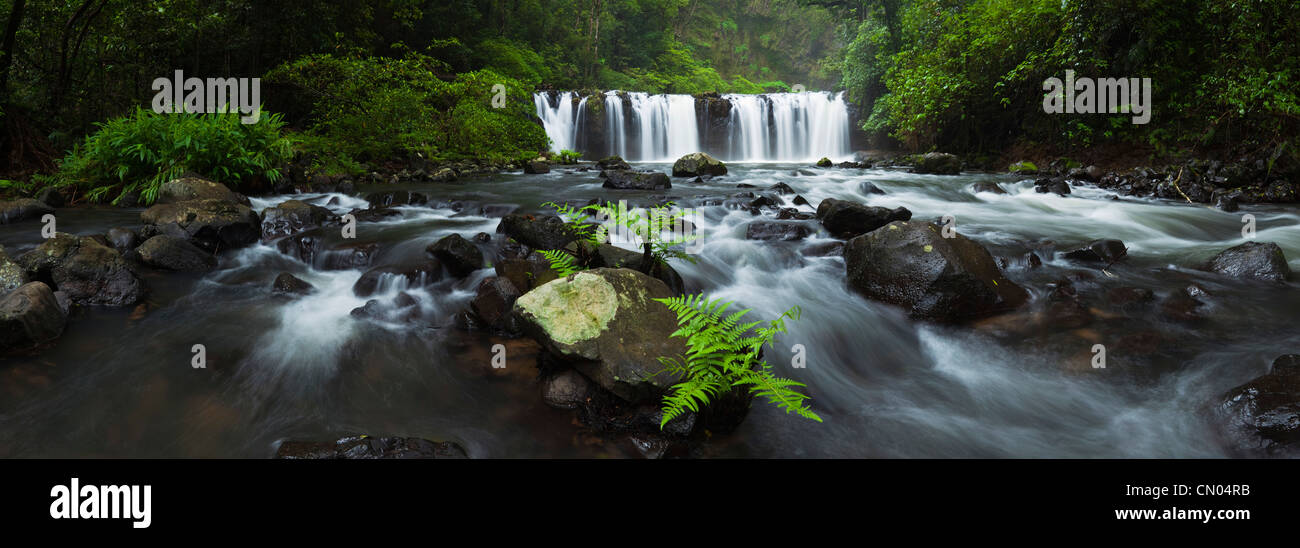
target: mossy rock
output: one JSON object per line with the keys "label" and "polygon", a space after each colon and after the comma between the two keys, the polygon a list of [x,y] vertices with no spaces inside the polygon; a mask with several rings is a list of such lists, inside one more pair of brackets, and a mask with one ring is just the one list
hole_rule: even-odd
{"label": "mossy rock", "polygon": [[680,356],[687,350],[682,339],[669,336],[677,329],[676,318],[667,307],[652,299],[669,297],[673,294],[664,283],[633,270],[601,268],[582,272],[552,281],[524,294],[515,303],[514,312],[524,333],[532,337],[558,358],[569,363],[587,377],[625,400],[632,402],[644,401],[661,397],[664,391],[678,381],[679,377],[668,373],[658,358]]}

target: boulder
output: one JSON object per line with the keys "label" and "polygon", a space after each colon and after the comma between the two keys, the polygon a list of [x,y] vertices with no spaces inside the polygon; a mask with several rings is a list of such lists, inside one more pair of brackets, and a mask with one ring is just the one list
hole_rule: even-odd
{"label": "boulder", "polygon": [[916,162],[912,170],[913,173],[955,175],[960,173],[961,169],[961,160],[953,154],[937,152],[931,152],[920,157]]}
{"label": "boulder", "polygon": [[556,274],[550,269],[548,261],[540,253],[532,252],[521,258],[508,257],[500,259],[495,262],[494,267],[497,276],[507,279],[521,292],[527,292],[557,278]]}
{"label": "boulder", "polygon": [[674,163],[671,174],[676,177],[715,176],[727,175],[727,169],[724,163],[704,152],[695,152],[683,156]]}
{"label": "boulder", "polygon": [[281,272],[275,279],[271,290],[276,293],[305,295],[316,291],[313,285],[287,272]]}
{"label": "boulder", "polygon": [[385,221],[398,220],[403,217],[403,213],[399,210],[385,207],[378,207],[370,209],[355,209],[349,212],[358,222],[381,222]]}
{"label": "boulder", "polygon": [[542,382],[541,389],[544,402],[551,407],[559,409],[575,409],[587,401],[591,390],[591,382],[579,372],[573,369],[566,369],[558,373],[545,378]]}
{"label": "boulder", "polygon": [[1007,193],[998,183],[991,181],[981,181],[973,184],[970,190],[974,193],[988,192],[989,193],[1006,195]]}
{"label": "boulder", "polygon": [[781,208],[776,215],[776,219],[781,220],[815,220],[816,216],[815,213],[802,211],[792,207]]}
{"label": "boulder", "polygon": [[0,246],[0,296],[19,287],[28,282],[26,270],[22,266],[9,257],[3,246]]}
{"label": "boulder", "polygon": [[871,181],[862,181],[859,185],[858,189],[861,194],[877,194],[882,195],[886,193]]}
{"label": "boulder", "polygon": [[166,235],[158,235],[151,238],[139,246],[135,251],[141,262],[151,267],[168,270],[192,272],[203,272],[211,270],[217,266],[217,260],[209,253],[182,239]]}
{"label": "boulder", "polygon": [[1060,196],[1065,196],[1071,193],[1071,188],[1068,182],[1063,178],[1046,178],[1035,181],[1035,191],[1038,193],[1054,193]]}
{"label": "boulder", "polygon": [[596,163],[599,168],[603,170],[630,170],[631,166],[619,156],[616,155],[603,158],[597,161]]}
{"label": "boulder", "polygon": [[615,170],[606,170],[601,173],[605,180],[602,187],[619,190],[660,190],[672,188],[671,181],[667,174],[661,172],[649,171]]}
{"label": "boulder", "polygon": [[802,222],[756,221],[748,225],[746,231],[746,239],[753,240],[776,241],[796,241],[801,240],[815,233],[815,229]]}
{"label": "boulder", "polygon": [[854,202],[835,199],[825,199],[818,205],[817,216],[828,231],[840,238],[850,238],[873,231],[891,222],[911,220],[911,212],[903,207],[892,209],[882,207],[868,206]]}
{"label": "boulder", "polygon": [[819,167],[828,168],[833,166],[833,162],[829,158],[823,157],[816,162],[816,166]]}
{"label": "boulder", "polygon": [[124,255],[139,246],[140,241],[139,236],[137,232],[129,228],[123,227],[115,227],[108,230],[106,235],[107,239],[112,247]]}
{"label": "boulder", "polygon": [[548,162],[540,160],[532,160],[524,163],[524,172],[527,174],[544,174],[550,172],[550,165]]}
{"label": "boulder", "polygon": [[195,200],[213,199],[250,206],[248,198],[232,191],[227,187],[219,183],[195,177],[184,177],[166,182],[159,188],[156,203],[161,204],[167,204]]}
{"label": "boulder", "polygon": [[658,398],[679,379],[667,372],[658,357],[683,355],[686,349],[683,339],[669,336],[678,329],[675,315],[665,306],[651,299],[671,296],[670,290],[662,282],[629,269],[595,269],[554,280],[523,295],[515,303],[514,312],[523,331],[536,340],[555,356],[566,361],[596,383],[624,399],[633,402]]}
{"label": "boulder", "polygon": [[518,214],[511,214],[503,216],[497,228],[497,232],[503,233],[520,243],[536,250],[548,250],[559,249],[576,239],[562,219],[553,215],[543,215],[539,216]]}
{"label": "boulder", "polygon": [[1248,242],[1228,249],[1216,255],[1202,269],[1231,277],[1271,282],[1284,282],[1289,278],[1291,271],[1282,250],[1277,244],[1269,242]]}
{"label": "boulder", "polygon": [[46,214],[54,213],[54,208],[40,201],[30,198],[19,198],[11,201],[0,201],[0,224],[6,224],[31,220],[37,220]]}
{"label": "boulder", "polygon": [[1284,449],[1295,449],[1300,438],[1300,355],[1290,354],[1278,357],[1272,364],[1268,373],[1230,390],[1223,396],[1218,408],[1230,439],[1243,449],[1271,452]]}
{"label": "boulder", "polygon": [[289,200],[272,207],[266,208],[262,214],[262,237],[264,241],[269,241],[328,224],[336,220],[336,217],[329,209],[297,200]]}
{"label": "boulder", "polygon": [[484,279],[477,288],[475,297],[471,301],[467,311],[477,325],[488,329],[500,332],[515,332],[511,311],[521,292],[508,278],[497,276]]}
{"label": "boulder", "polygon": [[[433,182],[452,182],[458,180],[458,174],[454,169],[445,167],[440,169],[439,169],[430,175],[430,180]],[[343,192],[340,189],[339,192]]]}
{"label": "boulder", "polygon": [[412,205],[422,205],[428,203],[428,197],[420,193],[409,191],[389,191],[387,192],[377,192],[366,195],[364,199],[369,203],[371,209],[385,208],[393,206]]}
{"label": "boulder", "polygon": [[578,248],[579,242],[568,244],[564,249],[587,260],[581,264],[587,268],[625,268],[644,273],[648,271],[650,276],[664,282],[673,294],[680,294],[684,292],[684,281],[678,272],[666,263],[660,263],[649,269],[642,268],[645,257],[644,252],[633,251],[608,244],[592,245],[588,243],[582,243],[583,251],[579,253]]}
{"label": "boulder", "polygon": [[482,254],[476,245],[466,240],[458,234],[451,234],[440,239],[426,248],[426,252],[440,261],[454,275],[458,277],[464,277],[483,267],[484,261]]}
{"label": "boulder", "polygon": [[279,459],[406,459],[467,458],[466,450],[451,442],[436,442],[421,438],[403,437],[374,437],[363,435],[345,437],[332,442],[310,442],[288,441],[282,442],[278,448],[274,458]]}
{"label": "boulder", "polygon": [[1127,248],[1122,241],[1115,239],[1098,239],[1090,242],[1082,248],[1064,253],[1065,258],[1078,261],[1101,262],[1112,264],[1127,256]]}
{"label": "boulder", "polygon": [[153,227],[161,233],[184,238],[199,247],[211,251],[216,251],[250,245],[258,242],[261,235],[260,221],[257,214],[248,207],[241,204],[215,199],[202,199],[155,205],[140,214],[143,224]]}
{"label": "boulder", "polygon": [[56,291],[65,293],[71,302],[82,304],[119,306],[133,304],[141,300],[147,292],[145,284],[131,269],[127,261],[115,250],[100,243],[97,239],[90,237],[79,237],[64,233],[57,233],[54,237],[46,240],[38,247],[20,257],[18,261],[26,271],[29,279],[44,282]]}
{"label": "boulder", "polygon": [[380,266],[367,271],[354,283],[353,292],[357,297],[367,297],[385,289],[387,282],[404,282],[406,287],[421,287],[442,280],[442,266],[437,260],[430,260],[406,264]]}
{"label": "boulder", "polygon": [[1024,289],[1005,278],[994,259],[984,247],[960,234],[944,239],[940,226],[931,223],[894,222],[880,229],[849,240],[843,250],[849,287],[868,298],[903,307],[915,318],[950,323],[980,318],[1012,309],[1024,303],[1029,298]]}
{"label": "boulder", "polygon": [[62,333],[66,323],[66,313],[59,303],[50,287],[43,282],[32,282],[23,285],[0,297],[0,355],[32,349],[57,339]]}

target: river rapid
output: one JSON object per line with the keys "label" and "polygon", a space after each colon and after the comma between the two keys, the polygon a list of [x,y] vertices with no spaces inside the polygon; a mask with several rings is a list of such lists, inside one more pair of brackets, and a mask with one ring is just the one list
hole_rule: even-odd
{"label": "river rapid", "polygon": [[[1066,197],[1035,192],[1032,182],[1007,174],[919,175],[887,169],[822,169],[797,164],[731,164],[727,175],[699,183],[675,177],[671,191],[616,191],[602,188],[597,170],[554,169],[548,174],[503,173],[426,185],[373,187],[363,191],[409,189],[430,196],[429,206],[402,207],[400,219],[358,225],[357,241],[380,243],[375,266],[419,257],[427,245],[448,234],[494,233],[502,211],[542,212],[543,201],[629,200],[634,203],[670,199],[689,207],[701,197],[734,194],[743,183],[763,189],[783,181],[814,205],[829,197],[912,210],[914,221],[953,217],[956,229],[1006,260],[1005,273],[1034,297],[1023,312],[960,327],[914,322],[897,308],[864,299],[847,288],[843,258],[807,253],[832,241],[824,231],[799,243],[745,240],[746,224],[765,217],[719,205],[697,207],[702,239],[695,264],[674,262],[690,290],[738,302],[766,320],[797,304],[804,314],[766,355],[779,374],[805,382],[820,425],[757,402],[738,432],[706,441],[702,457],[1231,457],[1207,409],[1225,391],[1267,371],[1273,357],[1300,351],[1298,287],[1232,280],[1194,269],[1221,250],[1242,243],[1243,213],[1255,216],[1258,240],[1279,243],[1294,269],[1300,269],[1300,216],[1291,206],[1249,205],[1232,214],[1200,205],[1116,197],[1108,191],[1080,186]],[[381,299],[405,290],[419,301],[417,321],[354,318],[349,312],[368,301],[350,290],[365,269],[327,270],[287,257],[272,243],[221,253],[219,269],[202,275],[142,271],[152,293],[141,307],[78,309],[58,343],[38,356],[0,359],[0,457],[269,457],[282,440],[330,440],[346,433],[410,436],[459,442],[472,457],[636,457],[636,447],[584,434],[571,412],[547,408],[538,392],[535,343],[458,330],[450,321],[492,269],[414,289],[393,282],[380,288]],[[1087,325],[1063,327],[1036,314],[1054,282],[1068,278],[1093,312]],[[139,209],[59,209],[59,230],[84,235],[139,224]],[[1096,238],[1120,238],[1129,248],[1127,259],[1108,268],[1066,260],[1063,253]],[[1170,318],[1161,304],[1192,283],[1209,292],[1194,322]],[[335,194],[254,197],[255,211],[295,197],[342,213],[368,204],[360,198]],[[39,223],[0,228],[0,241],[14,257],[40,243]],[[271,294],[272,280],[287,271],[317,286],[315,294],[293,299]],[[1150,289],[1156,300],[1145,305],[1108,306],[1105,295],[1118,288]],[[998,181],[1009,194],[972,193],[978,181]],[[1107,346],[1107,368],[1091,367],[1094,344]],[[506,368],[491,368],[494,344],[506,346]],[[206,348],[206,369],[190,365],[196,343]],[[804,345],[806,368],[791,368],[795,344]],[[1025,258],[1031,250],[1044,260],[1036,269]],[[664,163],[636,166],[670,172]],[[885,194],[863,192],[868,181]]]}

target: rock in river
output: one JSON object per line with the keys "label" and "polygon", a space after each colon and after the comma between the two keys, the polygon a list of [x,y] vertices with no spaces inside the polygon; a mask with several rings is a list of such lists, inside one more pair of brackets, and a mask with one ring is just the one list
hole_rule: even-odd
{"label": "rock in river", "polygon": [[683,156],[674,163],[672,171],[674,177],[719,176],[727,174],[727,169],[724,163],[704,152],[695,152]]}
{"label": "rock in river", "polygon": [[613,170],[606,170],[601,173],[605,180],[602,186],[606,188],[621,190],[655,190],[668,189],[672,188],[671,181],[666,173],[651,171]]}
{"label": "rock in river", "polygon": [[24,284],[28,281],[26,272],[24,268],[8,256],[3,246],[0,246],[0,295],[15,289]]}
{"label": "rock in river", "polygon": [[276,278],[273,283],[272,291],[276,293],[306,295],[315,291],[315,287],[311,284],[287,272],[282,272]]}
{"label": "rock in river", "polygon": [[218,250],[241,247],[258,242],[261,235],[259,216],[248,207],[241,204],[215,199],[201,199],[152,206],[141,214],[143,224],[155,226],[159,232],[185,238],[203,249]]}
{"label": "rock in river", "polygon": [[677,328],[676,317],[666,306],[651,299],[672,296],[668,287],[660,281],[629,269],[594,269],[552,281],[521,296],[516,302],[514,311],[524,332],[535,339],[554,355],[568,362],[590,379],[624,399],[633,402],[658,397],[679,378],[666,373],[658,357],[682,355],[687,350],[682,339],[670,336]]}
{"label": "rock in river", "polygon": [[156,203],[163,204],[183,202],[191,200],[212,199],[236,203],[246,206],[250,205],[248,198],[232,191],[227,187],[219,183],[195,177],[184,177],[164,183],[159,189]]}
{"label": "rock in river", "polygon": [[1080,261],[1114,263],[1127,256],[1127,248],[1122,241],[1115,239],[1099,239],[1090,242],[1081,248],[1064,253],[1065,258]]}
{"label": "rock in river", "polygon": [[40,201],[29,198],[20,198],[12,201],[0,201],[0,224],[6,224],[30,220],[35,220],[46,214],[55,212],[54,208]]}
{"label": "rock in river", "polygon": [[851,288],[868,298],[904,307],[914,318],[951,323],[975,319],[1008,310],[1023,304],[1029,298],[1024,289],[1005,278],[990,253],[978,243],[960,234],[944,239],[939,226],[931,223],[894,222],[880,229],[849,240],[844,249],[848,282]]}
{"label": "rock in river", "polygon": [[510,214],[503,217],[497,227],[497,231],[505,234],[520,243],[536,250],[548,250],[559,249],[576,239],[560,217],[552,215],[543,215],[539,216],[519,214]]}
{"label": "rock in river", "polygon": [[932,152],[924,155],[917,160],[912,170],[914,173],[955,175],[960,173],[961,167],[961,160],[953,154],[936,152]]}
{"label": "rock in river", "polygon": [[216,267],[217,261],[212,255],[182,239],[166,235],[158,235],[151,238],[137,248],[135,252],[142,262],[151,267],[174,271],[203,272],[211,270]]}
{"label": "rock in river", "polygon": [[147,290],[143,281],[133,272],[125,259],[115,250],[102,244],[98,239],[91,237],[79,237],[64,233],[57,233],[54,237],[44,241],[40,246],[20,257],[18,262],[22,265],[30,279],[44,282],[55,290],[65,293],[72,302],[80,304],[105,305],[127,305],[136,303],[144,297]]}
{"label": "rock in river", "polygon": [[481,252],[477,246],[466,240],[458,234],[451,234],[440,239],[426,248],[426,252],[441,261],[454,276],[463,277],[483,267],[484,260]]}
{"label": "rock in river", "polygon": [[1205,266],[1205,270],[1236,278],[1275,282],[1284,282],[1289,278],[1291,271],[1282,250],[1277,244],[1269,242],[1248,242],[1223,251],[1211,259]]}
{"label": "rock in river", "polygon": [[1278,357],[1273,363],[1268,373],[1229,391],[1223,398],[1218,410],[1226,422],[1227,433],[1239,447],[1249,450],[1261,449],[1268,452],[1297,447],[1296,442],[1300,441],[1300,355],[1291,354]]}
{"label": "rock in river", "polygon": [[818,205],[817,216],[828,231],[840,238],[851,238],[877,229],[891,222],[911,220],[911,212],[903,207],[892,209],[881,207],[869,206],[854,202],[835,199],[825,199]]}
{"label": "rock in river", "polygon": [[405,264],[380,266],[372,269],[364,273],[353,286],[353,293],[359,297],[367,297],[387,289],[388,282],[399,283],[404,283],[407,288],[422,287],[433,283],[442,279],[442,266],[436,259]]}
{"label": "rock in river", "polygon": [[30,349],[57,339],[61,335],[66,323],[66,313],[60,306],[51,288],[42,282],[32,282],[23,285],[0,298],[0,355]]}
{"label": "rock in river", "polygon": [[273,207],[269,207],[264,210],[262,216],[262,237],[266,242],[313,228],[323,226],[334,221],[336,217],[331,211],[323,207],[306,203],[298,200],[288,200]]}

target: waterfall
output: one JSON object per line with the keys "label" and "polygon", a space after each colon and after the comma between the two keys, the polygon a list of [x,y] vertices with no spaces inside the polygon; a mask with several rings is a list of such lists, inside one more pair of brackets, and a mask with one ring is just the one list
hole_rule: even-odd
{"label": "waterfall", "polygon": [[639,139],[639,155],[635,158],[640,161],[671,161],[683,155],[700,150],[699,131],[694,105],[695,101],[691,95],[652,95],[641,92],[629,93],[635,125]]}
{"label": "waterfall", "polygon": [[545,131],[551,143],[551,149],[556,152],[567,149],[571,150],[575,148],[577,127],[572,100],[576,94],[572,92],[562,92],[557,94],[557,101],[555,106],[551,106],[546,93],[535,93],[534,99],[537,115],[542,121]]}
{"label": "waterfall", "polygon": [[[593,119],[595,134],[603,126],[603,141],[597,136],[579,135],[587,112],[587,97],[583,96],[574,111],[575,92],[559,92],[556,106],[552,106],[546,93],[535,94],[537,111],[555,150],[583,148],[589,157],[613,153],[631,161],[671,161],[685,154],[703,150],[726,161],[741,162],[808,162],[821,158],[844,159],[851,155],[848,106],[843,93],[817,92],[763,94],[759,95],[729,94],[722,97],[731,107],[725,119],[711,120],[714,115],[704,108],[696,109],[697,99],[689,95],[607,91],[603,94],[604,120]],[[710,127],[719,129],[725,137],[725,143],[715,138],[709,142],[721,150],[702,149],[705,133]]]}
{"label": "waterfall", "polygon": [[625,129],[622,100],[616,91],[607,91],[605,95],[604,106],[606,114],[606,125],[607,149],[613,154],[627,159],[627,139],[624,133]]}
{"label": "waterfall", "polygon": [[728,122],[729,130],[728,138],[729,150],[725,158],[729,161],[762,161],[767,159],[769,129],[767,100],[762,95],[728,95],[724,97],[731,102],[732,107]]}

